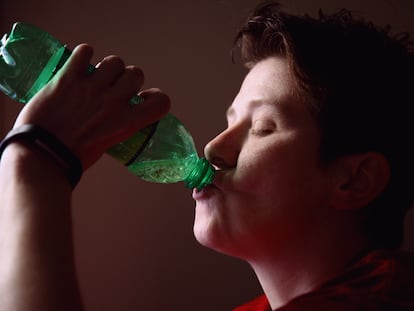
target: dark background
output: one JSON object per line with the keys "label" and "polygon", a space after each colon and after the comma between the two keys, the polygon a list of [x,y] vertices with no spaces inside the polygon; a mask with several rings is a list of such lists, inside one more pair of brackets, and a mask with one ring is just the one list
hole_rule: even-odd
{"label": "dark background", "polygon": [[[105,155],[96,165],[87,172],[74,193],[74,218],[78,271],[87,311],[140,310],[152,311],[171,310],[185,310],[212,311],[227,310],[253,297],[261,290],[253,273],[245,263],[216,253],[198,245],[192,234],[193,205],[190,191],[181,184],[163,185],[146,183],[131,174],[117,162]],[[119,54],[126,62],[142,67],[146,73],[145,87],[160,87],[170,95],[173,103],[172,112],[182,120],[193,135],[200,153],[204,144],[225,126],[224,112],[238,89],[244,73],[240,64],[231,64],[230,51],[233,38],[243,18],[258,1],[248,0],[120,0],[116,1],[82,0],[63,1],[49,0],[0,0],[0,34],[8,32],[13,22],[22,21],[32,23],[48,31],[72,48],[78,43],[86,42],[95,47],[94,63],[109,54]],[[380,25],[391,24],[398,31],[409,31],[414,34],[413,10],[414,2],[410,0],[312,0],[280,1],[293,12],[315,15],[321,6],[327,13],[346,7]],[[3,135],[12,125],[15,115],[21,107],[0,94],[0,131]],[[407,220],[407,237],[406,248],[414,249],[414,215]]]}

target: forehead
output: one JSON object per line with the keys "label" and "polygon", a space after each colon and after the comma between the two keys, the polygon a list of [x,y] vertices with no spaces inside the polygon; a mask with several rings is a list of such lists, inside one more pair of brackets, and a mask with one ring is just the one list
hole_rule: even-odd
{"label": "forehead", "polygon": [[264,59],[258,62],[250,68],[250,70],[246,76],[243,83],[247,88],[249,85],[260,84],[265,88],[268,87],[279,88],[282,90],[292,89],[294,84],[294,78],[290,69],[288,60],[284,57],[278,56],[273,56]]}
{"label": "forehead", "polygon": [[303,106],[295,89],[295,79],[289,67],[288,62],[284,57],[274,56],[265,59],[255,64],[250,70],[246,76],[242,84],[239,92],[234,101],[228,110],[228,115],[231,115],[238,111],[265,106],[272,106],[276,107],[280,110],[292,110],[295,106],[299,105]]}

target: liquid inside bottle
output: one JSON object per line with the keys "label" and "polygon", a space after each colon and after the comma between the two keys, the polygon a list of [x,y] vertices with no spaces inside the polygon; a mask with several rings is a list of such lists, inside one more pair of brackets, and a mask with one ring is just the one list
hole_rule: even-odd
{"label": "liquid inside bottle", "polygon": [[[171,114],[167,114],[162,120],[138,132],[128,139],[110,148],[107,153],[124,164],[134,174],[147,181],[161,183],[171,183],[184,181],[187,187],[201,189],[212,181],[215,171],[206,159],[198,157],[192,137],[180,121]],[[63,65],[69,57],[71,53],[64,45],[48,33],[32,25],[23,23],[14,23],[10,36],[4,35],[1,41],[0,54],[0,90],[13,99],[23,103],[27,103],[55,74]],[[139,97],[130,100],[135,104],[139,103]],[[95,68],[91,64],[88,69],[91,74]]]}
{"label": "liquid inside bottle", "polygon": [[188,131],[178,119],[171,114],[167,114],[164,118],[159,121],[151,137],[146,144],[142,151],[137,152],[137,148],[130,148],[131,142],[122,142],[108,150],[109,154],[125,164],[132,173],[147,181],[162,183],[171,183],[184,181],[187,187],[200,189],[211,182],[214,174],[214,170],[208,162],[204,159],[199,158],[192,138]]}

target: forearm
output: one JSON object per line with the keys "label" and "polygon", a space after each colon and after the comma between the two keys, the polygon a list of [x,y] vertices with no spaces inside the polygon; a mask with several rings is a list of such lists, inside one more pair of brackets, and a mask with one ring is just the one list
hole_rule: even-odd
{"label": "forearm", "polygon": [[[74,263],[70,200],[72,189],[61,168],[39,151],[14,142],[7,147],[0,162],[0,311],[51,311],[82,310]],[[23,107],[14,124],[15,128],[23,125],[34,124],[48,131],[63,143],[81,162],[84,170],[93,165],[108,148],[129,137],[138,130],[158,120],[168,111],[170,104],[169,98],[157,88],[140,92],[144,79],[143,72],[134,66],[126,66],[119,57],[111,56],[103,59],[92,75],[86,73],[94,52],[89,45],[79,45],[74,50],[68,61],[53,79]],[[131,106],[129,100],[138,93],[146,100],[139,105]]]}
{"label": "forearm", "polygon": [[0,187],[2,191],[0,195],[0,307],[2,311],[28,310],[32,311],[65,310],[82,310],[82,306],[77,282],[74,261],[70,199],[71,201],[71,188],[60,168],[49,157],[38,150],[31,150],[25,146],[15,143],[6,148],[0,163]]}

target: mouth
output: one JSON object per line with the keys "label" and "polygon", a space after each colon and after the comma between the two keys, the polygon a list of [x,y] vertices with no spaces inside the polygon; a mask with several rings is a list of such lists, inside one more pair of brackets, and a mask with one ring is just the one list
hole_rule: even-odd
{"label": "mouth", "polygon": [[205,186],[204,188],[200,190],[194,189],[193,190],[192,196],[195,201],[199,201],[207,199],[211,197],[218,188],[212,184]]}

